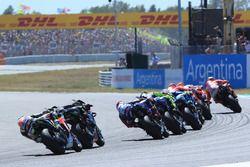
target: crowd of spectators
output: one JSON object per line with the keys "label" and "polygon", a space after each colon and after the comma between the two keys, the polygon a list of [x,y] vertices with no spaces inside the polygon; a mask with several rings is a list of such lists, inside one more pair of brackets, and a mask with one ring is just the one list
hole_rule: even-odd
{"label": "crowd of spectators", "polygon": [[250,53],[250,40],[248,40],[246,35],[243,33],[238,33],[236,36],[236,41],[237,53]]}
{"label": "crowd of spectators", "polygon": [[[58,30],[18,30],[0,31],[0,52],[6,53],[5,56],[14,56],[33,55],[56,54],[82,54],[105,53],[109,53],[115,50],[119,50],[123,52],[134,51],[135,41],[135,35],[133,29],[68,29],[70,30],[63,29]],[[155,40],[139,35],[138,37],[142,42],[143,51],[148,52],[152,51],[165,52],[169,47],[160,43],[160,41]]]}

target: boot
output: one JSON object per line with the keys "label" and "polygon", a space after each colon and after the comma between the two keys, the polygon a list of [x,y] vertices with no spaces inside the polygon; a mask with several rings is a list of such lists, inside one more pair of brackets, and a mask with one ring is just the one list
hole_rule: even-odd
{"label": "boot", "polygon": [[69,133],[67,140],[67,143],[65,148],[68,149],[72,148],[73,146],[73,138],[71,134]]}

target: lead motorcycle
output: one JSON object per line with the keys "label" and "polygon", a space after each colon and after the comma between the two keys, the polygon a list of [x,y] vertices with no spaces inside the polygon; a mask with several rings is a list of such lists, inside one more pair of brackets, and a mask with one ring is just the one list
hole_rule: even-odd
{"label": "lead motorcycle", "polygon": [[66,120],[71,126],[71,129],[74,134],[76,134],[77,137],[80,141],[83,147],[83,148],[87,149],[92,148],[94,143],[95,143],[99,146],[104,146],[105,142],[105,141],[100,129],[96,123],[94,116],[95,117],[96,117],[96,113],[91,111],[90,112],[92,105],[86,103],[80,100],[76,100],[72,105],[64,106],[65,111],[63,113]]}
{"label": "lead motorcycle", "polygon": [[219,100],[222,105],[230,109],[234,112],[236,113],[240,113],[242,110],[242,109],[237,98],[238,97],[234,97],[231,91],[228,86],[224,84],[225,85],[220,85],[218,89],[218,92],[216,96],[216,99]]}

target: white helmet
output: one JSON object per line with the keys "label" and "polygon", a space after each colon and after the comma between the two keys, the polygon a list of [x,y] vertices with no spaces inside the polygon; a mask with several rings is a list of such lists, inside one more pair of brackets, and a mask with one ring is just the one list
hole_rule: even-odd
{"label": "white helmet", "polygon": [[209,79],[207,80],[211,80],[211,81],[215,80],[215,78],[211,76],[207,78]]}

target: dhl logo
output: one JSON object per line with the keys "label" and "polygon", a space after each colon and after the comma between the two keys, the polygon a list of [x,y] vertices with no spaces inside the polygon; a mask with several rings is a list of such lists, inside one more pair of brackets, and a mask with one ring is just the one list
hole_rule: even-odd
{"label": "dhl logo", "polygon": [[56,17],[34,17],[36,18],[28,17],[20,17],[19,19],[18,17],[18,22],[17,26],[20,27],[54,27],[58,25],[58,23],[55,23],[55,21]]}
{"label": "dhl logo", "polygon": [[246,21],[242,19],[242,14],[241,13],[237,13],[234,17],[234,23],[239,24],[241,24],[245,22]]}
{"label": "dhl logo", "polygon": [[139,21],[133,21],[130,23],[126,21],[119,21],[115,22],[115,16],[85,16],[79,17],[79,26],[89,26],[106,25],[116,25],[114,24],[121,25],[160,25],[173,24],[177,24],[178,22],[178,16],[176,15],[156,15],[158,16],[152,15],[141,15]]}
{"label": "dhl logo", "polygon": [[156,16],[152,15],[143,15],[142,14],[141,19],[140,25],[151,25],[149,24],[158,25],[174,24],[178,24],[178,15],[160,15]]}

